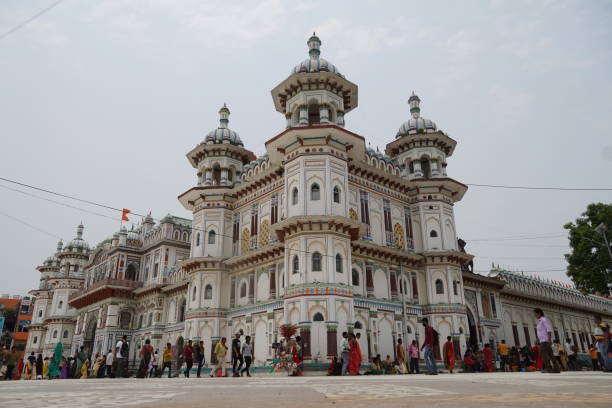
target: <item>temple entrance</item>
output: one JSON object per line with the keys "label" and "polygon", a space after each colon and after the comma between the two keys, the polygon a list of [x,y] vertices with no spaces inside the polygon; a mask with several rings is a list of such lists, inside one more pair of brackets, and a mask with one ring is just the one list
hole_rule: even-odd
{"label": "temple entrance", "polygon": [[95,336],[97,325],[97,316],[93,316],[89,318],[89,319],[86,325],[84,336],[84,340],[83,344],[84,348],[89,354],[90,356],[95,354],[94,348]]}
{"label": "temple entrance", "polygon": [[478,334],[474,317],[469,307],[466,307],[469,329],[469,336],[467,340],[467,346],[473,350],[476,350],[478,343]]}

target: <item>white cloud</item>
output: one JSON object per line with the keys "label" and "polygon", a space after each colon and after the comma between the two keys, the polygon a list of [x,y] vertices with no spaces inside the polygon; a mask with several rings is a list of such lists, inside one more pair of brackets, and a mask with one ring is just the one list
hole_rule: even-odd
{"label": "white cloud", "polygon": [[489,89],[489,95],[493,98],[494,102],[493,105],[497,111],[507,116],[516,114],[516,112],[523,110],[530,100],[531,99],[529,94],[518,89],[508,87],[498,84],[494,84]]}

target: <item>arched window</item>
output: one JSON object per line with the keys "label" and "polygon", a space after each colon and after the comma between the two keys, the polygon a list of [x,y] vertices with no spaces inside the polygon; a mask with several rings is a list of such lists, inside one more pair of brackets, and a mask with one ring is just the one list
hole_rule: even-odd
{"label": "arched window", "polygon": [[432,238],[436,238],[438,235],[436,230],[431,230],[430,233],[430,237]]}
{"label": "arched window", "polygon": [[148,320],[148,325],[149,327],[152,326],[153,320],[153,313],[149,313]]}
{"label": "arched window", "polygon": [[62,309],[63,307],[63,302],[61,299],[58,304],[58,309]]}
{"label": "arched window", "polygon": [[34,336],[32,342],[32,344],[37,344],[38,338],[37,336]]}
{"label": "arched window", "polygon": [[221,175],[221,168],[219,164],[217,163],[216,162],[213,166],[212,173],[212,179],[213,185],[220,185]]}
{"label": "arched window", "polygon": [[204,294],[204,298],[205,300],[209,300],[212,299],[213,295],[213,290],[211,285],[209,284],[208,283],[205,287]]}
{"label": "arched window", "polygon": [[69,334],[68,330],[65,330],[63,333],[63,338],[66,339],[68,338]]}
{"label": "arched window", "polygon": [[313,272],[320,272],[322,269],[321,254],[318,252],[314,252],[312,255],[312,263],[311,267]]}
{"label": "arched window", "polygon": [[359,277],[359,273],[356,269],[352,269],[352,285],[355,286],[359,286],[359,281],[360,281]]}
{"label": "arched window", "polygon": [[423,173],[423,177],[426,178],[430,178],[431,176],[430,162],[428,158],[424,157],[425,158],[421,158],[421,169]]}
{"label": "arched window", "polygon": [[43,311],[41,310],[39,310],[38,315],[39,318],[42,317],[43,313]]}
{"label": "arched window", "polygon": [[240,291],[240,297],[242,298],[246,297],[247,290],[247,286],[246,282],[244,282],[241,284]]}
{"label": "arched window", "polygon": [[140,315],[139,320],[139,328],[142,328],[143,327],[143,323],[144,315]]}
{"label": "arched window", "polygon": [[320,322],[324,321],[324,316],[319,312],[317,312],[313,317],[313,321],[317,322],[322,321]]}
{"label": "arched window", "polygon": [[208,244],[215,244],[216,236],[216,232],[214,230],[210,230],[208,234]]}
{"label": "arched window", "polygon": [[341,202],[340,197],[340,190],[338,186],[335,186],[333,190],[333,202],[335,203],[339,203]]}
{"label": "arched window", "polygon": [[200,245],[200,233],[197,233],[196,238],[196,246],[199,247]]}
{"label": "arched window", "polygon": [[127,269],[126,274],[126,279],[128,280],[135,281],[137,277],[136,274],[137,276],[136,270],[134,264],[130,264]]}
{"label": "arched window", "polygon": [[314,201],[320,200],[320,188],[318,184],[317,183],[313,183],[315,184],[312,184],[310,194],[310,199]]}
{"label": "arched window", "polygon": [[354,329],[362,329],[363,327],[361,323],[362,322],[356,321],[354,324]]}
{"label": "arched window", "polygon": [[179,322],[181,322],[185,321],[186,303],[186,301],[183,297],[179,311]]}
{"label": "arched window", "polygon": [[192,292],[192,301],[195,301],[196,299],[197,291],[197,287],[194,286]]}
{"label": "arched window", "polygon": [[435,282],[435,286],[436,294],[444,294],[444,286],[442,280],[438,279]]}
{"label": "arched window", "polygon": [[175,240],[179,240],[180,238],[180,233],[177,229],[174,233],[174,238]]}
{"label": "arched window", "polygon": [[54,339],[56,339],[58,335],[58,331],[56,330],[54,330],[52,337]]}
{"label": "arched window", "polygon": [[299,273],[299,259],[297,255],[294,255],[292,263],[292,273],[295,274]]}
{"label": "arched window", "polygon": [[341,273],[343,272],[342,257],[340,254],[337,254],[335,258],[335,268],[337,273]]}
{"label": "arched window", "polygon": [[292,205],[297,205],[298,203],[298,190],[295,186],[292,191]]}
{"label": "arched window", "polygon": [[458,294],[458,283],[457,281],[453,281],[453,292],[456,297]]}
{"label": "arched window", "polygon": [[318,103],[314,101],[309,104],[308,109],[308,115],[309,125],[316,125],[320,123],[320,111]]}
{"label": "arched window", "polygon": [[183,241],[188,242],[189,240],[189,234],[187,232],[183,232],[182,239]]}

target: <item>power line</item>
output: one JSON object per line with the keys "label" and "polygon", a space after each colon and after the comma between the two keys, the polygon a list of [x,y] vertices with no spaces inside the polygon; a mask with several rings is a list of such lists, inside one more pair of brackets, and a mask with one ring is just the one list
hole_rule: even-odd
{"label": "power line", "polygon": [[493,188],[510,189],[533,190],[538,190],[561,191],[612,191],[612,188],[583,188],[561,187],[543,187],[521,186],[495,185],[485,184],[463,183],[469,186],[480,187]]}
{"label": "power line", "polygon": [[63,0],[58,0],[35,14],[33,16],[18,24],[4,33],[0,35],[0,40],[17,31],[26,25],[44,14],[60,4]]}
{"label": "power line", "polygon": [[17,222],[27,226],[33,229],[53,237],[62,240],[62,237],[60,237],[54,234],[42,229],[28,223],[16,217],[10,215],[0,211],[0,215],[2,215]]}
{"label": "power line", "polygon": [[555,235],[545,235],[543,234],[535,235],[514,236],[516,237],[508,236],[510,237],[493,238],[471,239],[464,240],[469,243],[469,242],[490,241],[513,241],[542,239],[546,239],[563,238],[567,237],[568,234],[560,233]]}
{"label": "power line", "polygon": [[56,204],[81,211],[87,213],[107,218],[116,221],[116,217],[112,217],[107,215],[84,209],[82,208],[57,201],[42,197],[29,193],[16,189],[11,188],[0,184],[0,188],[2,188],[16,192],[25,195]]}

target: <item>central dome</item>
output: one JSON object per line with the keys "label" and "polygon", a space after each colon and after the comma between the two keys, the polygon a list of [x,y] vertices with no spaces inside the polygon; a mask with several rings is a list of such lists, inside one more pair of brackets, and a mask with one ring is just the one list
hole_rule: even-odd
{"label": "central dome", "polygon": [[225,103],[219,111],[220,119],[220,123],[218,128],[211,131],[207,134],[203,143],[208,144],[229,144],[241,146],[244,146],[237,132],[234,131],[228,128],[227,124],[228,126],[230,112]]}
{"label": "central dome", "polygon": [[291,74],[299,73],[318,72],[330,72],[338,75],[344,77],[338,70],[336,66],[325,59],[320,57],[320,49],[321,41],[315,33],[312,34],[307,43],[309,47],[309,53],[310,57],[294,67]]}

